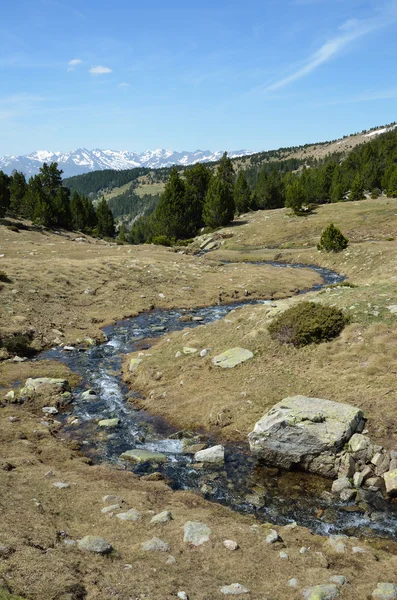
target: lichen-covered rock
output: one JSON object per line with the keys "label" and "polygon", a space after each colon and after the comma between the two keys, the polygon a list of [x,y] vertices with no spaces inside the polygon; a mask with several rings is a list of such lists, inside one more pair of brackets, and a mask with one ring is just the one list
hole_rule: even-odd
{"label": "lichen-covered rock", "polygon": [[165,542],[157,537],[153,537],[153,538],[141,544],[142,551],[144,551],[168,552],[169,550],[169,545]]}
{"label": "lichen-covered rock", "polygon": [[151,523],[158,524],[160,524],[168,522],[168,521],[172,520],[172,514],[170,511],[166,510],[153,516],[151,520]]}
{"label": "lichen-covered rock", "polygon": [[43,378],[30,378],[26,380],[24,388],[28,390],[35,391],[41,386],[46,385],[54,387],[55,391],[59,392],[70,391],[70,385],[67,379],[41,377]]}
{"label": "lichen-covered rock", "polygon": [[394,469],[394,470],[386,472],[384,475],[384,480],[386,488],[386,493],[391,496],[396,496],[397,494],[397,469]]}
{"label": "lichen-covered rock", "polygon": [[131,508],[125,512],[117,514],[116,517],[117,518],[122,521],[131,521],[135,522],[140,520],[142,517],[142,513],[133,508]]}
{"label": "lichen-covered rock", "polygon": [[249,590],[244,586],[238,583],[234,583],[229,585],[221,587],[220,590],[222,594],[227,595],[236,595],[245,594],[249,593]]}
{"label": "lichen-covered rock", "polygon": [[224,464],[224,458],[225,454],[224,450],[224,446],[220,445],[215,446],[201,450],[195,453],[194,458],[196,462],[210,463],[217,464]]}
{"label": "lichen-covered rock", "polygon": [[199,522],[189,521],[184,524],[184,542],[189,543],[195,546],[199,546],[209,541],[212,531],[206,524]]}
{"label": "lichen-covered rock", "polygon": [[120,422],[121,421],[117,418],[112,418],[108,419],[103,419],[98,422],[99,427],[106,428],[113,428],[118,426]]}
{"label": "lichen-covered rock", "polygon": [[213,360],[213,364],[220,367],[225,368],[232,368],[236,366],[241,363],[253,358],[253,353],[246,349],[238,347],[227,350],[221,354],[214,357]]}
{"label": "lichen-covered rock", "polygon": [[372,597],[377,600],[393,600],[397,599],[397,585],[390,583],[378,583],[376,589],[372,593]]}
{"label": "lichen-covered rock", "polygon": [[288,469],[294,466],[299,466],[308,471],[331,477],[336,476],[336,455],[357,429],[362,424],[364,416],[361,410],[353,406],[323,399],[300,396],[295,396],[284,399],[277,404],[257,422],[253,431],[248,436],[252,453],[270,464],[283,467]]}
{"label": "lichen-covered rock", "polygon": [[112,545],[103,538],[98,536],[88,535],[78,541],[78,546],[80,549],[99,554],[106,554],[112,551]]}
{"label": "lichen-covered rock", "polygon": [[137,358],[131,358],[130,361],[129,366],[129,370],[131,373],[135,373],[137,369],[142,362],[143,359]]}
{"label": "lichen-covered rock", "polygon": [[347,477],[342,477],[335,480],[332,485],[331,491],[336,494],[338,494],[344,490],[347,489],[351,489],[352,487],[351,483]]}
{"label": "lichen-covered rock", "polygon": [[154,452],[142,449],[133,449],[125,452],[120,455],[120,459],[123,460],[138,464],[149,463],[155,464],[162,463],[166,462],[167,458],[164,454],[158,452]]}
{"label": "lichen-covered rock", "polygon": [[325,584],[316,586],[303,590],[303,597],[307,600],[333,600],[339,596],[339,590],[336,584]]}

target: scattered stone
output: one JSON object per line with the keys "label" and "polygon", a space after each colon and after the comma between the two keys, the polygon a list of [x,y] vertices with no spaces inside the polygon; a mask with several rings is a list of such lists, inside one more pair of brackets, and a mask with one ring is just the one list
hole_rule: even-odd
{"label": "scattered stone", "polygon": [[12,390],[5,395],[5,400],[10,403],[14,403],[14,402],[16,398],[15,392]]}
{"label": "scattered stone", "polygon": [[353,477],[353,481],[354,487],[358,488],[362,485],[364,478],[363,472],[356,472]]}
{"label": "scattered stone", "polygon": [[169,550],[169,546],[167,543],[156,537],[153,537],[153,538],[141,544],[141,547],[143,551],[151,551],[168,552]]}
{"label": "scattered stone", "polygon": [[70,391],[70,386],[69,382],[65,379],[55,378],[48,378],[44,377],[42,378],[30,378],[26,380],[24,387],[21,391],[36,391],[40,387],[44,385],[50,386],[54,387],[56,392]]}
{"label": "scattered stone", "polygon": [[98,423],[99,427],[108,428],[114,428],[118,426],[120,422],[120,419],[116,418],[112,418],[110,419],[104,419],[99,421]]}
{"label": "scattered stone", "polygon": [[56,482],[52,485],[58,489],[65,489],[70,488],[70,484],[69,483],[61,482]]}
{"label": "scattered stone", "polygon": [[131,358],[129,365],[129,370],[131,373],[135,373],[140,364],[142,363],[143,359],[139,358]]}
{"label": "scattered stone", "polygon": [[188,355],[196,353],[198,350],[197,348],[191,347],[183,347],[182,352],[184,355]]}
{"label": "scattered stone", "polygon": [[102,501],[106,504],[110,503],[117,504],[121,504],[123,503],[123,499],[119,496],[115,495],[105,495],[104,497],[103,495]]}
{"label": "scattered stone", "polygon": [[87,390],[81,394],[81,398],[84,400],[95,400],[97,399],[97,395],[95,391],[91,389],[89,390]]}
{"label": "scattered stone", "polygon": [[75,350],[75,347],[68,345],[64,345],[62,349],[67,352],[71,352]]}
{"label": "scattered stone", "polygon": [[176,562],[176,560],[174,556],[171,555],[167,558],[166,563],[167,564],[175,564]]}
{"label": "scattered stone", "polygon": [[19,418],[15,416],[10,416],[8,420],[10,421],[8,422],[15,423],[19,421]]}
{"label": "scattered stone", "polygon": [[200,357],[204,357],[207,356],[208,352],[208,350],[206,349],[202,349],[200,352]]}
{"label": "scattered stone", "polygon": [[112,551],[112,545],[103,538],[98,536],[88,535],[78,541],[78,546],[80,549],[99,554],[106,554]]}
{"label": "scattered stone", "polygon": [[227,595],[237,595],[249,593],[249,590],[245,587],[238,583],[234,583],[229,585],[221,587],[220,590],[222,594]]}
{"label": "scattered stone", "polygon": [[284,399],[276,405],[256,423],[254,430],[248,435],[251,452],[262,459],[268,464],[279,466],[289,469],[293,465],[299,465],[305,470],[327,476],[336,476],[335,462],[337,453],[344,445],[363,420],[364,416],[361,410],[353,406],[322,399],[303,396],[295,396]]}
{"label": "scattered stone", "polygon": [[140,449],[133,449],[125,452],[120,455],[120,459],[128,461],[137,464],[149,463],[156,464],[162,463],[166,462],[167,458],[164,454],[157,452],[153,452],[148,450]]}
{"label": "scattered stone", "polygon": [[205,524],[200,522],[194,521],[189,521],[184,524],[184,542],[191,544],[195,546],[199,546],[209,541],[212,533],[211,529]]}
{"label": "scattered stone", "polygon": [[356,494],[356,490],[354,489],[344,489],[340,494],[340,499],[345,502],[347,502],[351,500]]}
{"label": "scattered stone", "polygon": [[175,355],[175,358],[178,358],[182,356],[182,353],[179,351],[177,351]]}
{"label": "scattered stone", "polygon": [[42,408],[42,412],[45,414],[49,415],[53,415],[58,414],[58,410],[54,407],[50,406],[46,406]]}
{"label": "scattered stone", "polygon": [[229,551],[236,551],[239,547],[239,546],[237,542],[233,540],[225,540],[224,539],[223,544]]}
{"label": "scattered stone", "polygon": [[273,529],[271,529],[265,539],[265,542],[269,544],[271,544],[281,540],[281,539],[277,531]]}
{"label": "scattered stone", "polygon": [[346,579],[344,576],[336,575],[332,575],[334,576],[330,576],[329,581],[331,583],[333,583],[340,586],[344,585],[346,583]]}
{"label": "scattered stone", "polygon": [[389,471],[384,474],[384,480],[386,488],[386,493],[391,496],[396,496],[397,494],[397,469],[392,470],[394,471]]}
{"label": "scattered stone", "polygon": [[284,551],[280,551],[279,556],[282,559],[288,560],[289,558],[289,554]]}
{"label": "scattered stone", "polygon": [[178,599],[181,600],[189,600],[189,598],[186,592],[184,591],[179,591],[177,594]]}
{"label": "scattered stone", "polygon": [[367,551],[363,548],[358,546],[354,546],[353,548],[352,546],[352,553],[356,554],[360,553],[364,553]]}
{"label": "scattered stone", "polygon": [[171,520],[172,520],[172,514],[170,511],[166,510],[153,516],[151,520],[151,523],[157,524],[161,523],[165,523]]}
{"label": "scattered stone", "polygon": [[47,471],[44,476],[47,478],[51,478],[55,476],[55,475],[54,471],[50,470],[51,471]]}
{"label": "scattered stone", "polygon": [[106,514],[111,513],[116,510],[118,510],[121,508],[119,504],[114,504],[105,507],[101,509],[101,513]]}
{"label": "scattered stone", "polygon": [[345,545],[346,536],[342,535],[330,535],[326,543],[329,546],[337,553],[344,553],[346,549],[346,543]]}
{"label": "scattered stone", "polygon": [[340,461],[337,473],[339,478],[351,478],[356,470],[356,465],[354,460],[351,454],[347,453],[343,453],[341,457],[340,456]]}
{"label": "scattered stone", "polygon": [[308,553],[309,549],[310,548],[305,547],[301,547],[299,552],[300,552],[301,555]]}
{"label": "scattered stone", "polygon": [[116,517],[117,518],[123,521],[131,521],[135,522],[140,520],[142,518],[142,514],[140,512],[133,508],[131,508],[125,512],[117,514]]}
{"label": "scattered stone", "polygon": [[197,462],[209,463],[220,464],[224,464],[224,446],[220,445],[218,445],[196,452],[193,459]]}
{"label": "scattered stone", "polygon": [[395,600],[397,597],[397,586],[391,583],[378,583],[376,589],[372,593],[372,597],[379,600]]}
{"label": "scattered stone", "polygon": [[332,493],[334,493],[338,494],[344,490],[347,489],[351,489],[352,487],[351,483],[347,477],[341,477],[333,481],[331,489]]}
{"label": "scattered stone", "polygon": [[214,357],[212,361],[214,365],[219,366],[223,368],[232,368],[250,359],[254,356],[252,352],[246,349],[237,347],[227,350],[221,354]]}
{"label": "scattered stone", "polygon": [[293,578],[289,580],[288,583],[289,586],[294,588],[298,587],[298,580],[295,578]]}
{"label": "scattered stone", "polygon": [[307,600],[332,600],[338,597],[339,593],[338,587],[334,584],[325,584],[316,586],[303,590],[303,597]]}
{"label": "scattered stone", "polygon": [[355,459],[361,460],[365,461],[370,459],[373,453],[370,439],[364,435],[359,433],[355,433],[350,439],[348,443],[348,447],[349,451],[353,454]]}

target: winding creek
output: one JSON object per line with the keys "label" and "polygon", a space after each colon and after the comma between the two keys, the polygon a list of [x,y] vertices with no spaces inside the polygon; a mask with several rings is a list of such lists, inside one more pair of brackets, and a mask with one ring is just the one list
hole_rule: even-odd
{"label": "winding creek", "polygon": [[[191,490],[205,495],[209,499],[226,505],[237,511],[255,514],[258,519],[284,525],[293,521],[319,534],[343,533],[358,536],[367,535],[397,539],[397,509],[378,494],[365,491],[363,501],[367,506],[345,503],[330,498],[326,491],[330,489],[330,481],[300,472],[277,473],[261,464],[250,456],[248,444],[226,445],[226,461],[223,467],[197,468],[193,462],[193,456],[182,453],[182,443],[174,429],[161,419],[133,407],[134,391],[130,392],[120,376],[124,355],[139,350],[149,350],[149,344],[145,341],[174,331],[208,324],[224,317],[231,311],[247,305],[264,304],[272,301],[249,300],[242,302],[189,310],[152,310],[103,329],[108,341],[84,352],[64,352],[59,347],[39,354],[36,360],[49,359],[61,361],[82,377],[80,387],[75,390],[73,413],[79,420],[79,425],[66,425],[66,415],[62,417],[67,435],[81,440],[87,454],[97,462],[118,463],[120,454],[128,449],[137,448],[159,451],[167,455],[167,462],[159,467],[122,465],[138,473],[148,473],[160,470],[174,489]],[[342,282],[344,277],[330,270],[311,265],[269,263],[275,267],[311,268],[321,275],[323,283],[314,286],[311,290],[318,290],[328,285]],[[97,425],[99,419],[118,417],[121,421],[117,429],[103,430]],[[81,393],[88,388],[95,390],[99,398],[95,401],[82,400]],[[203,319],[201,321],[181,322],[180,317],[187,313]],[[214,444],[216,440],[205,437],[208,444]]]}

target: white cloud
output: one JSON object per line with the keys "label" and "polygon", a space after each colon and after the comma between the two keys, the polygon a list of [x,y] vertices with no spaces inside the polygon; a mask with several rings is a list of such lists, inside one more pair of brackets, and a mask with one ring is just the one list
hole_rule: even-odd
{"label": "white cloud", "polygon": [[81,59],[73,59],[68,62],[68,71],[72,71],[83,62]]}
{"label": "white cloud", "polygon": [[363,20],[355,19],[351,19],[342,24],[339,28],[340,34],[330,39],[307,59],[305,64],[290,75],[266,86],[265,90],[272,91],[277,90],[287,85],[308,75],[322,65],[330,60],[343,50],[347,46],[356,40],[391,24],[396,21],[396,2],[394,0],[387,5],[386,9],[382,14],[370,19]]}
{"label": "white cloud", "polygon": [[130,87],[130,84],[125,82],[121,82],[123,83],[118,84],[118,87],[125,88]]}
{"label": "white cloud", "polygon": [[89,69],[89,72],[94,75],[99,75],[111,73],[112,71],[113,70],[108,67],[107,67],[99,65],[98,66],[94,66]]}

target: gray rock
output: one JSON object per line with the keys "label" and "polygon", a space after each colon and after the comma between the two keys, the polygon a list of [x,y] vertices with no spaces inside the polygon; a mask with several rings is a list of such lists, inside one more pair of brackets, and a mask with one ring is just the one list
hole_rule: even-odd
{"label": "gray rock", "polygon": [[294,465],[298,465],[305,470],[328,476],[336,476],[335,460],[337,452],[344,446],[363,419],[363,413],[360,409],[346,404],[338,403],[327,400],[302,396],[294,396],[283,400],[272,408],[261,420],[256,423],[254,430],[248,436],[251,450],[253,454],[263,459],[269,464],[283,467],[288,469]]}
{"label": "gray rock", "polygon": [[352,546],[352,553],[355,554],[364,553],[367,551],[363,548],[358,546],[354,546],[353,548]]}
{"label": "gray rock", "polygon": [[177,594],[178,599],[181,600],[189,600],[189,598],[186,592],[184,591],[179,591]]}
{"label": "gray rock", "polygon": [[340,554],[345,552],[346,548],[346,546],[345,542],[347,539],[347,537],[343,535],[330,535],[326,543],[329,547],[335,552]]}
{"label": "gray rock", "polygon": [[233,540],[225,540],[224,539],[223,544],[229,551],[236,551],[239,547],[237,542]]}
{"label": "gray rock", "polygon": [[369,438],[362,434],[356,433],[349,439],[348,446],[349,452],[351,452],[355,460],[360,460],[364,462],[368,461],[372,458],[373,454],[373,447]]}
{"label": "gray rock", "polygon": [[295,578],[293,578],[288,581],[289,588],[290,587],[297,588],[298,586],[298,580]]}
{"label": "gray rock", "polygon": [[194,458],[196,462],[210,463],[219,464],[224,464],[224,446],[220,445],[215,446],[201,450],[195,453]]}
{"label": "gray rock", "polygon": [[120,505],[118,504],[114,504],[105,507],[101,509],[101,513],[106,514],[114,512],[115,510],[119,510],[120,509]]}
{"label": "gray rock", "polygon": [[279,556],[281,559],[288,560],[289,558],[289,554],[284,551],[280,551]]}
{"label": "gray rock", "polygon": [[384,481],[382,477],[378,476],[379,477],[371,477],[366,480],[366,485],[371,488],[375,488],[380,489]]}
{"label": "gray rock", "polygon": [[330,576],[329,581],[331,583],[333,583],[340,586],[344,585],[346,583],[346,579],[344,576],[338,575],[332,575],[334,576]]}
{"label": "gray rock", "polygon": [[348,501],[350,501],[356,494],[356,490],[352,489],[344,489],[340,494],[340,499],[345,502]]}
{"label": "gray rock", "polygon": [[182,353],[185,355],[195,354],[198,350],[197,348],[191,347],[183,347],[182,349]]}
{"label": "gray rock", "polygon": [[397,599],[397,585],[390,583],[378,583],[376,589],[372,593],[372,597],[378,600],[393,600]]}
{"label": "gray rock", "polygon": [[138,521],[142,518],[142,514],[140,512],[133,508],[131,508],[125,512],[117,514],[116,517],[117,518],[122,521],[134,521],[132,522]]}
{"label": "gray rock", "polygon": [[332,485],[331,491],[336,494],[340,494],[343,490],[352,488],[352,486],[348,478],[346,477],[341,477],[334,481]]}
{"label": "gray rock", "polygon": [[69,382],[65,379],[57,378],[50,378],[45,377],[41,378],[30,378],[26,380],[25,385],[23,389],[35,391],[39,388],[44,385],[53,387],[54,391],[58,392],[71,391]]}
{"label": "gray rock", "polygon": [[212,361],[214,365],[219,366],[223,368],[232,368],[252,358],[253,358],[253,353],[246,349],[237,347],[227,350],[221,354],[214,357]]}
{"label": "gray rock", "polygon": [[397,494],[397,469],[394,469],[396,470],[386,472],[384,475],[384,480],[386,488],[386,493],[391,496],[396,496]]}
{"label": "gray rock", "polygon": [[58,414],[58,411],[55,407],[51,406],[46,406],[42,408],[42,412],[45,414],[50,415],[54,415]]}
{"label": "gray rock", "polygon": [[303,597],[307,600],[333,600],[339,596],[339,591],[338,587],[334,584],[325,584],[316,586],[303,590]]}
{"label": "gray rock", "polygon": [[9,402],[10,403],[14,403],[14,402],[16,398],[15,392],[12,390],[5,395],[5,400]]}
{"label": "gray rock", "polygon": [[153,537],[153,538],[141,544],[141,547],[143,551],[151,551],[168,552],[169,550],[169,546],[167,543],[156,537]]}
{"label": "gray rock", "polygon": [[120,459],[123,460],[138,464],[149,463],[155,464],[162,463],[166,462],[167,458],[164,454],[157,452],[153,452],[148,450],[140,449],[133,449],[125,452],[120,455]]}
{"label": "gray rock", "polygon": [[118,426],[120,422],[120,419],[116,418],[112,418],[110,419],[104,419],[99,421],[98,423],[99,427],[106,428],[114,428]]}
{"label": "gray rock", "polygon": [[112,545],[103,538],[98,536],[89,535],[84,537],[78,541],[78,546],[80,549],[99,554],[106,554],[112,551]]}
{"label": "gray rock", "polygon": [[176,562],[176,560],[174,556],[170,555],[170,557],[169,555],[166,561],[166,564],[175,564]]}
{"label": "gray rock", "polygon": [[353,483],[355,488],[357,488],[361,487],[362,483],[363,483],[364,477],[362,472],[356,472],[353,477]]}
{"label": "gray rock", "polygon": [[356,465],[354,460],[351,454],[347,453],[343,453],[340,460],[337,471],[338,477],[341,478],[345,477],[347,478],[351,478],[356,470]]}
{"label": "gray rock", "polygon": [[121,504],[123,503],[123,499],[120,496],[116,495],[105,495],[104,497],[103,495],[102,501],[106,504],[110,503],[115,504]]}
{"label": "gray rock", "polygon": [[70,488],[70,484],[69,483],[61,482],[56,482],[52,485],[58,489],[66,489]]}
{"label": "gray rock", "polygon": [[87,390],[81,394],[81,398],[84,400],[96,400],[98,397],[95,391],[91,389],[89,390]]}
{"label": "gray rock", "polygon": [[222,594],[227,595],[237,595],[249,593],[248,589],[242,585],[238,583],[234,583],[229,585],[221,587],[220,590]]}
{"label": "gray rock", "polygon": [[200,522],[189,521],[184,524],[184,542],[191,544],[195,546],[199,546],[209,541],[212,532],[210,528],[205,524]]}
{"label": "gray rock", "polygon": [[276,542],[280,540],[280,537],[277,531],[273,529],[271,529],[265,539],[265,542],[269,544],[275,543]]}
{"label": "gray rock", "polygon": [[143,359],[137,358],[131,358],[129,365],[129,370],[131,373],[135,373],[137,370],[140,364],[142,363]]}
{"label": "gray rock", "polygon": [[165,523],[171,520],[172,520],[172,514],[170,511],[166,510],[153,516],[151,520],[151,523],[158,524]]}

